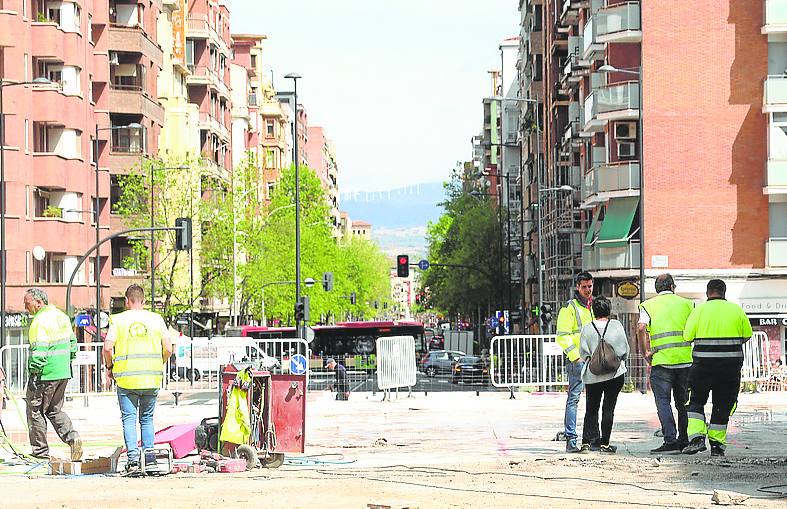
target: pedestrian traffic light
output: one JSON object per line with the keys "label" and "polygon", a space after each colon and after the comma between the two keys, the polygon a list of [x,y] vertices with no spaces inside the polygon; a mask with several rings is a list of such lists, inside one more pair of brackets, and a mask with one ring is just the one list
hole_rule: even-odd
{"label": "pedestrian traffic light", "polygon": [[334,282],[333,279],[333,273],[331,272],[324,272],[323,275],[323,285],[324,291],[332,291]]}
{"label": "pedestrian traffic light", "polygon": [[397,255],[397,276],[401,278],[407,278],[409,275],[409,255]]}
{"label": "pedestrian traffic light", "polygon": [[350,297],[349,296],[351,305],[355,305],[356,303],[356,294],[355,292],[351,292]]}
{"label": "pedestrian traffic light", "polygon": [[539,316],[540,312],[539,306],[537,305],[532,305],[530,309],[530,312],[532,316]]}
{"label": "pedestrian traffic light", "polygon": [[296,321],[301,321],[308,322],[310,318],[310,304],[308,296],[302,296],[299,302],[296,302],[295,307],[295,317]]}
{"label": "pedestrian traffic light", "polygon": [[191,250],[192,244],[192,223],[191,218],[176,218],[175,223],[176,232],[175,249],[178,250]]}
{"label": "pedestrian traffic light", "polygon": [[549,304],[542,304],[540,310],[541,320],[543,326],[548,326],[551,322],[553,318],[552,311],[552,306]]}

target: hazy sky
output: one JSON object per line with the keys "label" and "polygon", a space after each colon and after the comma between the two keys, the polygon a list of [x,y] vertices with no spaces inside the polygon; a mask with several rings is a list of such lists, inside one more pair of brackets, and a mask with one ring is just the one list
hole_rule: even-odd
{"label": "hazy sky", "polygon": [[281,78],[290,71],[300,73],[299,101],[306,106],[310,125],[324,126],[337,147],[340,191],[383,190],[406,184],[445,180],[458,161],[470,158],[470,137],[482,129],[482,97],[492,95],[487,70],[500,67],[499,44],[504,38],[518,34],[517,1],[511,0],[229,0],[232,33],[267,34],[264,66],[273,73],[276,90],[291,90],[291,81]]}

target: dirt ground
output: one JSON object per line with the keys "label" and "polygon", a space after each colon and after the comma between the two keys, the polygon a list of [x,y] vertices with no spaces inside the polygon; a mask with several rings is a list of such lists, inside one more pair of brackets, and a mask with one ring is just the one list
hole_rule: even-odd
{"label": "dirt ground", "polygon": [[[733,491],[750,496],[741,507],[786,508],[787,499],[771,496],[757,489],[787,482],[787,394],[743,394],[732,423],[727,458],[712,461],[707,452],[696,456],[651,456],[647,451],[661,442],[653,435],[658,426],[652,395],[626,394],[619,400],[612,442],[619,446],[617,455],[565,455],[562,443],[550,441],[561,427],[565,394],[519,394],[514,401],[499,393],[428,394],[384,402],[370,394],[353,394],[349,402],[332,401],[328,393],[310,393],[307,409],[307,445],[305,455],[289,455],[280,469],[258,469],[240,474],[179,474],[154,478],[132,479],[115,476],[44,476],[39,468],[26,475],[17,467],[0,465],[0,508],[238,507],[249,504],[277,508],[364,508],[371,503],[401,507],[440,508],[491,507],[711,507],[713,490]],[[103,453],[122,440],[116,401],[97,398],[86,409],[79,401],[70,402],[67,409],[85,439],[88,453]],[[156,426],[197,421],[215,411],[215,399],[191,397],[176,407],[164,400],[157,407]],[[3,424],[20,435],[25,428],[6,411]],[[52,436],[53,456],[67,452]]]}

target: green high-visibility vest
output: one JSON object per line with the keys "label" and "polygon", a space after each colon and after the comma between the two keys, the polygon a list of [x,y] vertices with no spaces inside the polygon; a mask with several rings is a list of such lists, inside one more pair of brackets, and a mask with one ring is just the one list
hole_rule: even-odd
{"label": "green high-visibility vest", "polygon": [[167,328],[161,316],[155,313],[145,310],[129,310],[110,317],[110,325],[115,327],[116,332],[113,356],[113,368],[112,372],[118,386],[127,389],[152,389],[161,387],[164,360],[163,355],[162,339],[167,333]]}
{"label": "green high-visibility vest", "polygon": [[76,356],[77,347],[75,335],[70,320],[67,315],[52,305],[44,305],[34,316],[30,325],[28,339],[30,346],[28,361],[28,370],[31,375],[39,375],[41,381],[51,381],[71,378],[71,359]]}
{"label": "green high-visibility vest", "polygon": [[647,330],[650,336],[650,348],[653,355],[651,363],[653,367],[659,365],[670,368],[679,368],[691,366],[692,360],[692,346],[690,342],[685,340],[683,336],[683,332],[687,319],[695,307],[692,301],[671,293],[665,293],[649,299],[639,306],[646,311],[650,318]]}
{"label": "green high-visibility vest", "polygon": [[594,317],[592,311],[573,298],[560,310],[556,324],[557,342],[563,350],[568,359],[573,362],[579,359],[580,332],[583,326],[593,321]]}
{"label": "green high-visibility vest", "polygon": [[749,340],[753,334],[751,325],[747,316],[740,306],[721,298],[712,298],[696,307],[687,320],[684,332],[684,338],[688,341],[693,341],[693,361],[716,359],[738,359],[742,361],[744,357],[743,344]]}

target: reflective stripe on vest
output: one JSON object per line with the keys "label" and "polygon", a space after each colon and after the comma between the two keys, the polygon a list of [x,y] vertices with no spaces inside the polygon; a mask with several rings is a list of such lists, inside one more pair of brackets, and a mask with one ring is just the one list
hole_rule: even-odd
{"label": "reflective stripe on vest", "polygon": [[113,375],[117,382],[118,386],[127,389],[153,389],[161,386],[163,370],[162,347],[162,339],[166,332],[166,328],[161,317],[154,313],[144,310],[130,310],[111,317],[111,322],[116,331],[116,340],[114,344],[113,366]]}
{"label": "reflective stripe on vest", "polygon": [[662,366],[670,368],[686,367],[692,363],[692,346],[690,342],[684,341],[683,332],[686,322],[694,307],[691,301],[671,293],[667,293],[650,298],[639,306],[651,317],[647,327],[650,338],[650,349],[653,355],[651,362],[653,366]]}
{"label": "reflective stripe on vest", "polygon": [[722,338],[701,338],[699,337],[694,339],[694,349],[693,356],[699,358],[744,358],[742,345],[747,341],[747,338],[734,337]]}

